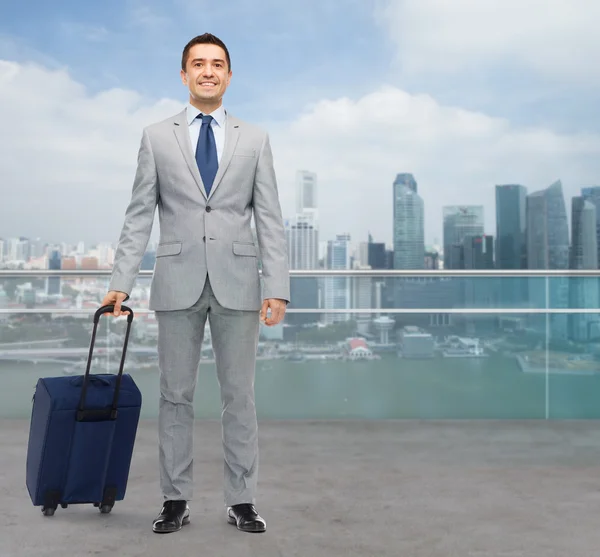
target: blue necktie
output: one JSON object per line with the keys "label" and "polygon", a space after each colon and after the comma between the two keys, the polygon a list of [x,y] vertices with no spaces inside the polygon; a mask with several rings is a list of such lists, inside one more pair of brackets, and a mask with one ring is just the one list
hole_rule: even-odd
{"label": "blue necktie", "polygon": [[211,125],[213,117],[208,115],[199,114],[197,118],[201,118],[202,122],[195,154],[196,161],[205,187],[207,196],[209,195],[218,169],[218,162],[215,138]]}

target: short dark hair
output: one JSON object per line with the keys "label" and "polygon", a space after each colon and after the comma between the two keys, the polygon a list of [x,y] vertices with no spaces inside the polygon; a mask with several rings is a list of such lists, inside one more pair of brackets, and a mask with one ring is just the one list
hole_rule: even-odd
{"label": "short dark hair", "polygon": [[185,71],[190,49],[195,45],[200,44],[213,44],[219,46],[224,50],[229,72],[231,69],[231,63],[229,51],[223,41],[217,37],[209,33],[205,33],[202,35],[196,36],[187,43],[183,50],[182,57],[182,70]]}

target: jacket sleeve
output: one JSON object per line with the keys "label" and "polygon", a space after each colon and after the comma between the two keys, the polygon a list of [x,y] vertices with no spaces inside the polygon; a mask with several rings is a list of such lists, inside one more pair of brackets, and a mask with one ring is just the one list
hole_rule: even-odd
{"label": "jacket sleeve", "polygon": [[258,159],[253,188],[253,206],[256,229],[262,263],[263,291],[263,299],[272,298],[282,299],[289,303],[290,299],[289,264],[284,226],[278,193],[278,189],[273,164],[273,158],[268,134],[265,134]]}
{"label": "jacket sleeve", "polygon": [[155,212],[159,197],[157,171],[151,144],[147,129],[144,129],[138,154],[137,167],[133,185],[131,199],[126,211],[124,222],[114,260],[113,269],[109,290],[114,290],[126,293],[128,299],[140,269],[142,259],[148,244],[154,219]]}

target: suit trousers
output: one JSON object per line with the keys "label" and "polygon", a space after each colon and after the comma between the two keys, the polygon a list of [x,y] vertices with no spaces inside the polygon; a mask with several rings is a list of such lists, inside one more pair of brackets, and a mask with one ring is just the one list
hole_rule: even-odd
{"label": "suit trousers", "polygon": [[258,432],[254,392],[255,367],[259,332],[259,313],[255,311],[242,311],[225,308],[215,299],[208,276],[201,296],[192,307],[182,310],[155,312],[158,323],[158,350],[160,375],[159,426],[159,462],[161,491],[165,500],[191,500],[193,496],[193,473],[194,451],[193,439],[194,419],[193,402],[205,325],[208,317],[222,403],[222,439],[224,454],[224,501],[227,506],[243,503],[255,503],[258,467]]}

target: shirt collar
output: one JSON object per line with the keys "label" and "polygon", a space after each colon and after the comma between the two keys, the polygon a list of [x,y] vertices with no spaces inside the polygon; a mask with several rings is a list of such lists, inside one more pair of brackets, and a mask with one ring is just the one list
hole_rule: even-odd
{"label": "shirt collar", "polygon": [[[226,112],[223,105],[222,105],[210,114],[214,119],[214,120],[219,127],[224,127],[226,118]],[[189,103],[188,103],[186,108],[187,110],[186,114],[188,125],[191,125],[193,122],[201,112],[201,111]]]}

